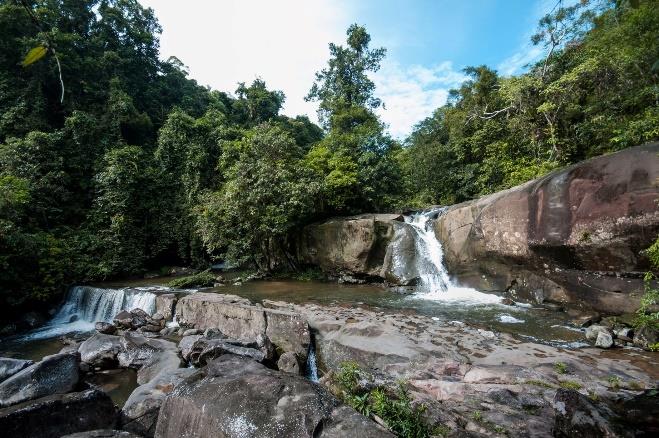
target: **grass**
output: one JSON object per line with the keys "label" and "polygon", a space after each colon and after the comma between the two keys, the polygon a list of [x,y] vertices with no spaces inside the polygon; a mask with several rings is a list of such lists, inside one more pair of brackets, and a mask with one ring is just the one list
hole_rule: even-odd
{"label": "grass", "polygon": [[168,287],[181,289],[197,287],[202,287],[213,286],[216,276],[209,271],[211,270],[207,270],[199,273],[188,276],[177,278],[171,281],[167,285]]}
{"label": "grass", "polygon": [[610,376],[607,380],[609,384],[611,389],[616,390],[618,390],[620,388],[621,384],[621,379],[617,376]]}
{"label": "grass", "polygon": [[413,438],[424,438],[438,435],[445,436],[450,430],[444,425],[433,427],[427,424],[423,417],[427,407],[423,405],[413,405],[404,382],[399,382],[394,391],[381,386],[368,390],[360,386],[360,382],[373,380],[369,374],[361,370],[355,362],[343,362],[335,376],[335,382],[340,390],[339,396],[348,404],[365,416],[371,416],[376,415],[383,420],[389,430],[400,437]]}
{"label": "grass", "polygon": [[554,386],[547,382],[546,382],[539,380],[526,380],[525,383],[529,385],[532,385],[547,388],[554,388]]}
{"label": "grass", "polygon": [[568,370],[568,368],[566,364],[562,362],[558,362],[554,363],[554,369],[556,373],[561,374],[567,374]]}
{"label": "grass", "polygon": [[565,380],[559,382],[559,386],[562,388],[567,389],[578,391],[582,389],[582,385],[580,383],[573,381]]}

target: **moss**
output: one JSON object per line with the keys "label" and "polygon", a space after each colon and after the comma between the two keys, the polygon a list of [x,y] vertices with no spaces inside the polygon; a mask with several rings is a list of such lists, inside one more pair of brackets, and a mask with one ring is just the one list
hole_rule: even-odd
{"label": "moss", "polygon": [[553,388],[554,386],[547,382],[542,381],[538,380],[527,380],[526,379],[525,384],[537,386],[547,388]]}
{"label": "moss", "polygon": [[196,274],[175,279],[169,282],[167,285],[168,287],[181,289],[185,288],[202,287],[213,286],[215,279],[215,275],[210,272],[210,270],[206,270]]}

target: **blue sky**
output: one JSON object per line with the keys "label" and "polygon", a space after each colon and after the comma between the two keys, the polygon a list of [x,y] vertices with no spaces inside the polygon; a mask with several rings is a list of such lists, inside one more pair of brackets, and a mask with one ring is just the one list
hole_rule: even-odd
{"label": "blue sky", "polygon": [[283,113],[290,115],[307,114],[315,121],[316,105],[303,100],[313,81],[314,72],[325,66],[328,56],[327,44],[331,41],[341,43],[345,41],[345,31],[352,22],[364,25],[372,36],[372,46],[386,46],[388,55],[379,72],[373,76],[378,94],[386,103],[386,109],[379,113],[393,135],[402,138],[409,133],[413,126],[445,102],[449,89],[458,85],[465,78],[461,72],[464,66],[486,64],[505,74],[519,73],[525,64],[542,56],[541,49],[530,44],[529,39],[539,19],[554,6],[556,0],[353,0],[188,0],[184,2],[168,0],[141,0],[142,4],[153,8],[163,27],[161,42],[161,57],[177,56],[189,67],[190,75],[201,83],[223,91],[234,91],[238,81],[250,82],[257,77],[263,78],[270,88],[283,90],[287,97]]}

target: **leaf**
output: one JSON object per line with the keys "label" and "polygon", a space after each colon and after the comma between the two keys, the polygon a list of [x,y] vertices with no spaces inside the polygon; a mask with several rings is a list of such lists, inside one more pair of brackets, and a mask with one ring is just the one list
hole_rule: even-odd
{"label": "leaf", "polygon": [[24,68],[30,65],[39,60],[45,56],[48,50],[46,46],[40,45],[39,46],[32,48],[28,53],[24,59],[21,64]]}

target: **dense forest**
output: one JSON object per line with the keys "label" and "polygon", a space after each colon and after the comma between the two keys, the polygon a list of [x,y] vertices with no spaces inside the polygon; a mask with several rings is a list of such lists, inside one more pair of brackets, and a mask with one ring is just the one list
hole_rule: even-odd
{"label": "dense forest", "polygon": [[382,105],[371,79],[386,55],[385,48],[372,48],[366,28],[352,24],[343,43],[330,45],[329,65],[317,74],[307,98],[318,103],[320,127],[305,117],[292,118],[279,114],[286,97],[260,80],[239,84],[232,93],[207,89],[188,77],[185,65],[175,57],[164,61],[159,58],[159,25],[153,12],[133,0],[0,0],[0,313],[3,320],[16,308],[56,299],[69,283],[138,275],[168,265],[207,266],[213,260],[228,260],[269,270],[274,253],[286,254],[286,238],[301,226],[327,216],[459,202],[509,187],[582,159],[659,139],[659,9],[654,1],[583,1],[567,7],[560,2],[540,22],[532,43],[543,46],[546,56],[521,76],[503,77],[487,66],[467,67],[468,80],[450,94],[449,101],[416,126],[410,137],[401,142],[392,138],[376,113]]}

